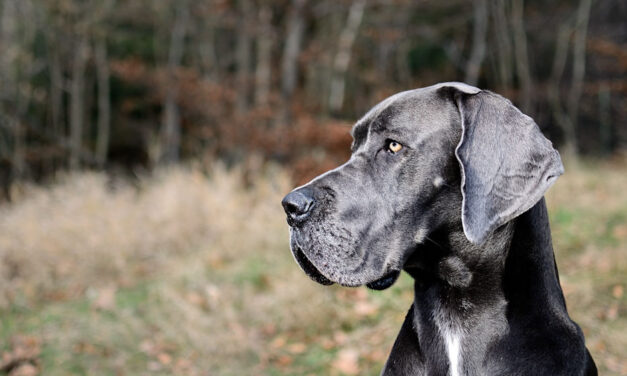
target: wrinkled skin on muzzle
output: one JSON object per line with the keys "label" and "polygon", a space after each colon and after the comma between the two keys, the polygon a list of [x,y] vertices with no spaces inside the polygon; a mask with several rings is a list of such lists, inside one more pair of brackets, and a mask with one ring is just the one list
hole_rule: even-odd
{"label": "wrinkled skin on muzzle", "polygon": [[370,110],[353,128],[352,156],[346,163],[316,178],[292,192],[307,192],[312,202],[306,214],[293,221],[288,217],[292,253],[300,266],[314,280],[323,284],[337,283],[347,286],[365,285],[375,289],[385,289],[393,284],[408,261],[433,230],[459,221],[459,213],[448,213],[439,209],[446,207],[460,207],[461,198],[459,169],[454,153],[461,132],[459,113],[453,102],[439,99],[442,94],[433,89],[426,88],[401,93],[387,99]]}

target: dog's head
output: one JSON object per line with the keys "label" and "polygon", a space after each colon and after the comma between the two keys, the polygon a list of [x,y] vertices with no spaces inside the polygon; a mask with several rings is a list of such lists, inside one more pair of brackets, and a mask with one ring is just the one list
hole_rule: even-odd
{"label": "dog's head", "polygon": [[563,171],[559,155],[534,122],[501,96],[460,83],[445,83],[430,87],[399,93],[377,104],[353,127],[352,155],[349,161],[289,193],[282,202],[290,225],[291,248],[296,261],[311,278],[322,284],[337,283],[348,286],[366,285],[380,290],[393,284],[410,256],[431,233],[439,229],[461,227],[468,241],[476,245],[482,245],[496,229],[532,207]]}

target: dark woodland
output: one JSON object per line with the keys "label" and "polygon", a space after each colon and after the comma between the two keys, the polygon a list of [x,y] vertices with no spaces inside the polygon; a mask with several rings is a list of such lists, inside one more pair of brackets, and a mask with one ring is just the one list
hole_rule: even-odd
{"label": "dark woodland", "polygon": [[377,101],[396,92],[444,81],[462,81],[503,94],[533,118],[567,157],[586,155],[606,157],[624,150],[627,143],[627,4],[621,0],[535,1],[512,0],[446,1],[309,1],[305,0],[259,1],[248,0],[228,1],[5,0],[0,3],[0,173],[3,188],[20,179],[41,180],[63,169],[148,169],[186,159],[221,160],[230,165],[272,160],[289,166],[298,181],[344,160],[348,155],[349,126]]}

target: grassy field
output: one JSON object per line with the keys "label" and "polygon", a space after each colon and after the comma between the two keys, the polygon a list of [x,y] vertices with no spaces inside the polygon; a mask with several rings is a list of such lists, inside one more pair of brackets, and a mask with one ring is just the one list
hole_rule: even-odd
{"label": "grassy field", "polygon": [[[316,285],[301,272],[289,253],[287,229],[279,200],[292,187],[282,170],[269,166],[256,177],[216,167],[202,173],[199,168],[178,168],[160,172],[132,184],[91,173],[61,177],[50,187],[15,187],[16,201],[0,209],[0,375],[173,375],[378,375],[412,299],[412,282],[405,274],[393,288],[382,292]],[[603,375],[627,375],[627,279],[627,162],[602,163],[591,163],[569,168],[547,195],[561,279],[572,317],[583,327],[589,347]]]}

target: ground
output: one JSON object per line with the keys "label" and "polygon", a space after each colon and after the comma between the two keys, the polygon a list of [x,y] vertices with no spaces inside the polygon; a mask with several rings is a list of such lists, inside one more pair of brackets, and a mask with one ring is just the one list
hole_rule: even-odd
{"label": "ground", "polygon": [[[254,177],[216,166],[205,170],[199,167],[173,168],[131,183],[92,173],[67,175],[48,187],[14,186],[14,203],[0,205],[0,375],[58,375],[81,374],[114,375],[320,375],[378,375],[412,299],[412,281],[406,274],[390,289],[376,293],[363,288],[322,287],[309,280],[292,259],[288,246],[288,231],[279,201],[292,186],[284,171],[271,165]],[[627,300],[626,296],[627,250],[627,163],[619,162],[583,162],[570,166],[547,195],[557,260],[570,314],[584,329],[588,346],[603,375],[627,375]]]}

